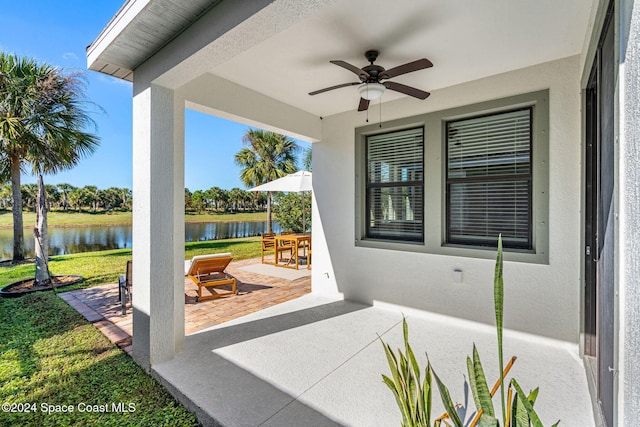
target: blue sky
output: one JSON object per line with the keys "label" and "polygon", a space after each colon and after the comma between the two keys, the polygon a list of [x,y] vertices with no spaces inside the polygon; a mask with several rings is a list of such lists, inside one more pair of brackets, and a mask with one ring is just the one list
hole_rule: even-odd
{"label": "blue sky", "polygon": [[[132,84],[86,69],[85,49],[96,37],[124,2],[124,0],[0,0],[0,51],[30,57],[68,71],[85,71],[88,82],[86,93],[88,99],[105,111],[93,108],[97,112],[92,115],[97,124],[97,134],[101,140],[100,148],[90,157],[83,159],[79,165],[72,170],[44,178],[47,184],[68,183],[75,186],[95,185],[99,188],[132,187]],[[240,169],[233,162],[233,155],[242,148],[242,138],[248,126],[188,110],[185,119],[185,185],[192,191],[216,186],[227,189],[235,187],[245,188],[239,178]],[[34,183],[36,178],[23,175],[23,183]],[[298,141],[302,147],[310,147],[308,143]]]}

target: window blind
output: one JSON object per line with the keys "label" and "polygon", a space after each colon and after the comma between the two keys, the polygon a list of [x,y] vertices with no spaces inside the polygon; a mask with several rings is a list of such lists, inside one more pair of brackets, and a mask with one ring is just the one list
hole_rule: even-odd
{"label": "window blind", "polygon": [[502,234],[504,247],[531,249],[531,179],[532,109],[528,108],[520,110],[451,122],[447,122],[447,241],[453,243],[495,246],[498,234]]}
{"label": "window blind", "polygon": [[423,241],[423,129],[413,129],[376,135],[367,137],[366,144],[367,159],[366,206],[367,213],[366,232],[367,237],[394,240]]}

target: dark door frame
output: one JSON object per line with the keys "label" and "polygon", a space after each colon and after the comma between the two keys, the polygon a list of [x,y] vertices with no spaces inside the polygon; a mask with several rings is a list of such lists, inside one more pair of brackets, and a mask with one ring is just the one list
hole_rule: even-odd
{"label": "dark door frame", "polygon": [[615,67],[613,1],[607,11],[585,93],[585,134],[586,138],[585,157],[585,214],[584,283],[585,289],[584,312],[584,354],[596,358],[597,397],[605,423],[609,426],[613,426],[614,386],[614,298],[614,257],[613,236],[615,232],[615,224],[612,217],[613,210],[614,174],[614,128],[615,114],[614,95]]}

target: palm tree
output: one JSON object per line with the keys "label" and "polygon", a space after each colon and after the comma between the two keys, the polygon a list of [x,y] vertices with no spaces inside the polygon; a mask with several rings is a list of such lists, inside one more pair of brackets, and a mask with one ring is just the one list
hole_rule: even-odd
{"label": "palm tree", "polygon": [[210,195],[215,207],[215,211],[219,213],[220,206],[225,204],[228,198],[225,190],[218,187],[213,187],[206,191]]}
{"label": "palm tree", "polygon": [[53,203],[56,203],[57,207],[60,208],[61,198],[61,194],[59,191],[57,186],[53,185],[45,185],[45,191],[47,202],[47,210],[51,210]]}
{"label": "palm tree", "polygon": [[38,189],[37,184],[23,184],[20,191],[22,202],[23,208],[25,207],[30,210],[32,209],[35,211],[36,202]]}
{"label": "palm tree", "polygon": [[122,201],[122,208],[125,209],[129,209],[130,202],[132,201],[132,190],[128,188],[120,188],[119,190],[121,199]]}
{"label": "palm tree", "polygon": [[27,154],[27,144],[22,142],[26,139],[24,118],[29,115],[30,104],[29,99],[33,91],[26,90],[34,86],[34,80],[33,71],[36,63],[25,58],[21,60],[14,56],[0,53],[0,149],[2,164],[0,170],[2,174],[0,181],[11,180],[12,194],[13,232],[14,237],[13,262],[24,260],[24,254],[21,185],[20,186],[21,161]]}
{"label": "palm tree", "polygon": [[190,211],[192,208],[192,195],[191,191],[187,188],[185,186],[185,203],[184,201],[185,207],[185,212],[188,211]]}
{"label": "palm tree", "polygon": [[9,185],[2,185],[0,188],[0,208],[2,209],[6,209],[9,205],[11,202],[11,186]]}
{"label": "palm tree", "polygon": [[38,177],[39,190],[36,232],[36,283],[46,282],[50,280],[48,273],[48,253],[46,207],[42,174],[53,174],[76,165],[82,157],[94,152],[99,142],[98,137],[83,130],[94,123],[84,108],[84,91],[85,83],[80,73],[64,74],[58,69],[45,64],[39,64],[31,59],[20,59],[12,55],[0,54],[0,114],[0,144],[7,155],[10,166],[14,197],[13,209],[14,219],[14,262],[24,257],[21,231],[16,234],[16,225],[22,226],[22,204],[15,184],[19,189],[20,171],[28,165]]}
{"label": "palm tree", "polygon": [[197,190],[192,193],[192,205],[195,210],[198,214],[202,211],[205,205],[205,195],[203,191],[201,190]]}
{"label": "palm tree", "polygon": [[[235,163],[243,168],[240,175],[242,182],[249,187],[253,187],[276,179],[296,171],[296,152],[300,149],[294,141],[282,135],[268,131],[249,129],[243,137],[243,143],[247,146],[235,155]],[[271,195],[270,191],[267,195],[267,231],[272,232]]]}
{"label": "palm tree", "polygon": [[73,188],[68,194],[68,200],[71,207],[77,211],[80,212],[85,200],[85,194],[82,188]]}
{"label": "palm tree", "polygon": [[68,206],[68,195],[75,187],[67,183],[60,183],[59,185],[58,183],[58,188],[62,195],[62,206],[64,210],[66,210]]}
{"label": "palm tree", "polygon": [[46,199],[42,174],[52,174],[76,166],[81,158],[94,152],[99,143],[98,137],[82,130],[94,123],[82,106],[84,95],[84,82],[79,73],[63,75],[58,69],[44,66],[48,71],[45,79],[40,83],[36,106],[36,114],[32,121],[36,142],[31,149],[31,154],[26,160],[31,163],[33,173],[38,175],[38,197],[35,234],[36,270],[35,285],[47,285],[51,280],[48,268],[48,234]]}
{"label": "palm tree", "polygon": [[310,147],[304,150],[303,161],[303,167],[308,171],[312,171],[312,148]]}
{"label": "palm tree", "polygon": [[229,190],[229,201],[231,205],[233,212],[239,212],[240,208],[244,203],[246,192],[237,187]]}

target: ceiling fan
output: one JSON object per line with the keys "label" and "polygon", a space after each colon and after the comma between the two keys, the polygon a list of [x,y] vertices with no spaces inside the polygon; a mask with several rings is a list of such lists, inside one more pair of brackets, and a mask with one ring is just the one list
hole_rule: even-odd
{"label": "ceiling fan", "polygon": [[360,68],[341,60],[332,60],[331,63],[347,69],[357,75],[360,81],[356,82],[341,84],[310,92],[309,95],[315,95],[332,90],[349,86],[360,85],[358,89],[361,96],[358,111],[364,111],[368,109],[370,101],[381,97],[385,89],[396,91],[423,100],[431,94],[410,86],[390,81],[380,82],[397,76],[432,67],[433,65],[428,59],[424,58],[413,61],[387,70],[381,66],[373,64],[380,53],[376,50],[369,50],[364,55],[371,64]]}

